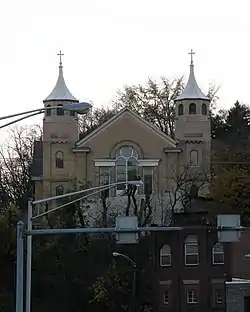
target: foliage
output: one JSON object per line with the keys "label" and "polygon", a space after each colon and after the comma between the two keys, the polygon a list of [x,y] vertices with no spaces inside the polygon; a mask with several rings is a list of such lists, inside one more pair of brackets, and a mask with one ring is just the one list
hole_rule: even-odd
{"label": "foliage", "polygon": [[249,172],[245,169],[239,167],[235,167],[230,169],[222,169],[220,173],[216,177],[212,186],[212,193],[213,197],[217,202],[221,204],[222,211],[229,213],[239,213],[250,214],[250,181]]}

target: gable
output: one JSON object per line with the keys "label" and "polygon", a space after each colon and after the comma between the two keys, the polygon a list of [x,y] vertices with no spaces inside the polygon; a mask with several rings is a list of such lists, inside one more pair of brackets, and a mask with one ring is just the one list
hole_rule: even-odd
{"label": "gable", "polygon": [[[109,130],[113,126],[123,121],[123,119],[127,119],[127,121],[131,120],[133,124],[137,123],[140,128],[144,128],[146,134],[146,132],[147,132],[154,136],[156,140],[157,139],[164,141],[166,146],[175,148],[177,143],[177,142],[154,126],[145,120],[140,116],[136,113],[134,113],[131,109],[127,108],[124,108],[114,116],[107,121],[99,127],[93,131],[85,137],[77,142],[76,143],[76,147],[80,147],[85,146],[92,140],[101,135],[105,131]],[[129,130],[130,124],[127,124],[127,128],[125,127],[120,131],[125,131]]]}

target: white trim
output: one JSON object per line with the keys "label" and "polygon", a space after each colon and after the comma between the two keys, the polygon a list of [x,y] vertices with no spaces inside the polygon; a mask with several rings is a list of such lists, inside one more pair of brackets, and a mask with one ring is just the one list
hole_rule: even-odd
{"label": "white trim", "polygon": [[163,297],[163,301],[164,305],[168,305],[169,303],[169,292],[170,291],[166,290],[165,289]]}
{"label": "white trim", "polygon": [[97,167],[115,167],[116,165],[116,161],[113,159],[94,159],[94,166]]}
{"label": "white trim", "polygon": [[[187,303],[190,304],[197,304],[198,302],[198,297],[197,299],[198,295],[197,290],[191,289],[193,290],[187,290]],[[189,296],[190,295],[192,296]]]}
{"label": "white trim", "polygon": [[[223,245],[219,243],[217,243],[213,245],[212,250],[212,264],[215,265],[224,265],[225,261],[224,245],[223,247]],[[223,262],[217,262],[215,261],[215,257],[219,255],[223,255]],[[222,251],[216,251],[216,247],[218,247],[218,244],[220,244],[221,248],[222,246]]]}
{"label": "white trim", "polygon": [[43,179],[42,175],[41,177],[37,177],[33,176],[31,178],[32,181],[39,181],[43,180]]}
{"label": "white trim", "polygon": [[139,159],[138,162],[139,163],[138,166],[143,167],[155,167],[159,165],[159,163],[160,159]]}
{"label": "white trim", "polygon": [[[198,266],[199,264],[199,249],[197,253],[193,252],[192,253],[188,252],[187,251],[187,247],[191,245],[193,245],[199,247],[198,244],[199,243],[186,242],[185,245],[185,266]],[[187,263],[187,257],[190,256],[196,256],[197,258],[197,262],[195,263]]]}
{"label": "white trim", "polygon": [[[164,244],[160,250],[160,266],[163,267],[171,267],[172,265],[172,251],[170,245],[166,244],[165,245]],[[169,257],[169,264],[163,264],[162,258],[164,257]],[[163,251],[164,247],[168,247],[169,248],[169,252],[165,252]]]}
{"label": "white trim", "polygon": [[[99,167],[104,166],[102,167],[108,166],[112,167],[116,166],[116,160],[114,159],[94,159],[94,165],[95,167]],[[159,163],[160,159],[139,159],[138,162],[138,166],[141,167],[155,167],[159,165]]]}

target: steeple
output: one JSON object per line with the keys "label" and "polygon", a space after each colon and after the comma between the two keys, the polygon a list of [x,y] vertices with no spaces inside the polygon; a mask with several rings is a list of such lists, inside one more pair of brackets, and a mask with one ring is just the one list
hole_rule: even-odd
{"label": "steeple", "polygon": [[58,55],[60,57],[59,62],[59,73],[58,77],[57,82],[53,90],[50,94],[50,95],[45,98],[43,102],[56,101],[65,101],[78,102],[78,101],[71,93],[67,87],[63,76],[62,56],[65,55],[60,52]]}
{"label": "steeple", "polygon": [[188,81],[186,86],[183,91],[176,99],[176,101],[181,100],[189,99],[198,100],[211,100],[206,96],[204,94],[199,87],[196,81],[194,73],[193,56],[195,54],[192,49],[190,53],[191,57],[190,72]]}

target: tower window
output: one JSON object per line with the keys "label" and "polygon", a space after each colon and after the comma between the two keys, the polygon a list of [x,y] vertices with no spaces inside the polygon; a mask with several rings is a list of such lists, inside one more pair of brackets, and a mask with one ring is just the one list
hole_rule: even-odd
{"label": "tower window", "polygon": [[46,116],[51,116],[51,107],[50,109],[51,105],[47,105]]}
{"label": "tower window", "polygon": [[192,150],[190,153],[190,166],[197,166],[199,165],[199,161],[198,152],[196,150]]}
{"label": "tower window", "polygon": [[63,195],[64,193],[64,188],[61,184],[60,186],[57,186],[56,189],[56,196]]}
{"label": "tower window", "polygon": [[179,116],[183,115],[184,111],[183,113],[183,104],[179,104],[178,109],[178,114]]}
{"label": "tower window", "polygon": [[192,114],[196,114],[196,104],[195,103],[191,103],[189,106],[189,114],[191,115]]}
{"label": "tower window", "polygon": [[202,115],[207,115],[207,106],[204,102],[202,105]]}
{"label": "tower window", "polygon": [[76,112],[72,110],[71,109],[69,113],[71,117],[72,115],[73,117],[76,116]]}
{"label": "tower window", "polygon": [[58,104],[57,107],[57,115],[60,116],[64,115],[64,111],[62,107],[62,104]]}
{"label": "tower window", "polygon": [[59,151],[58,151],[55,156],[56,168],[64,168],[64,157],[63,152]]}

